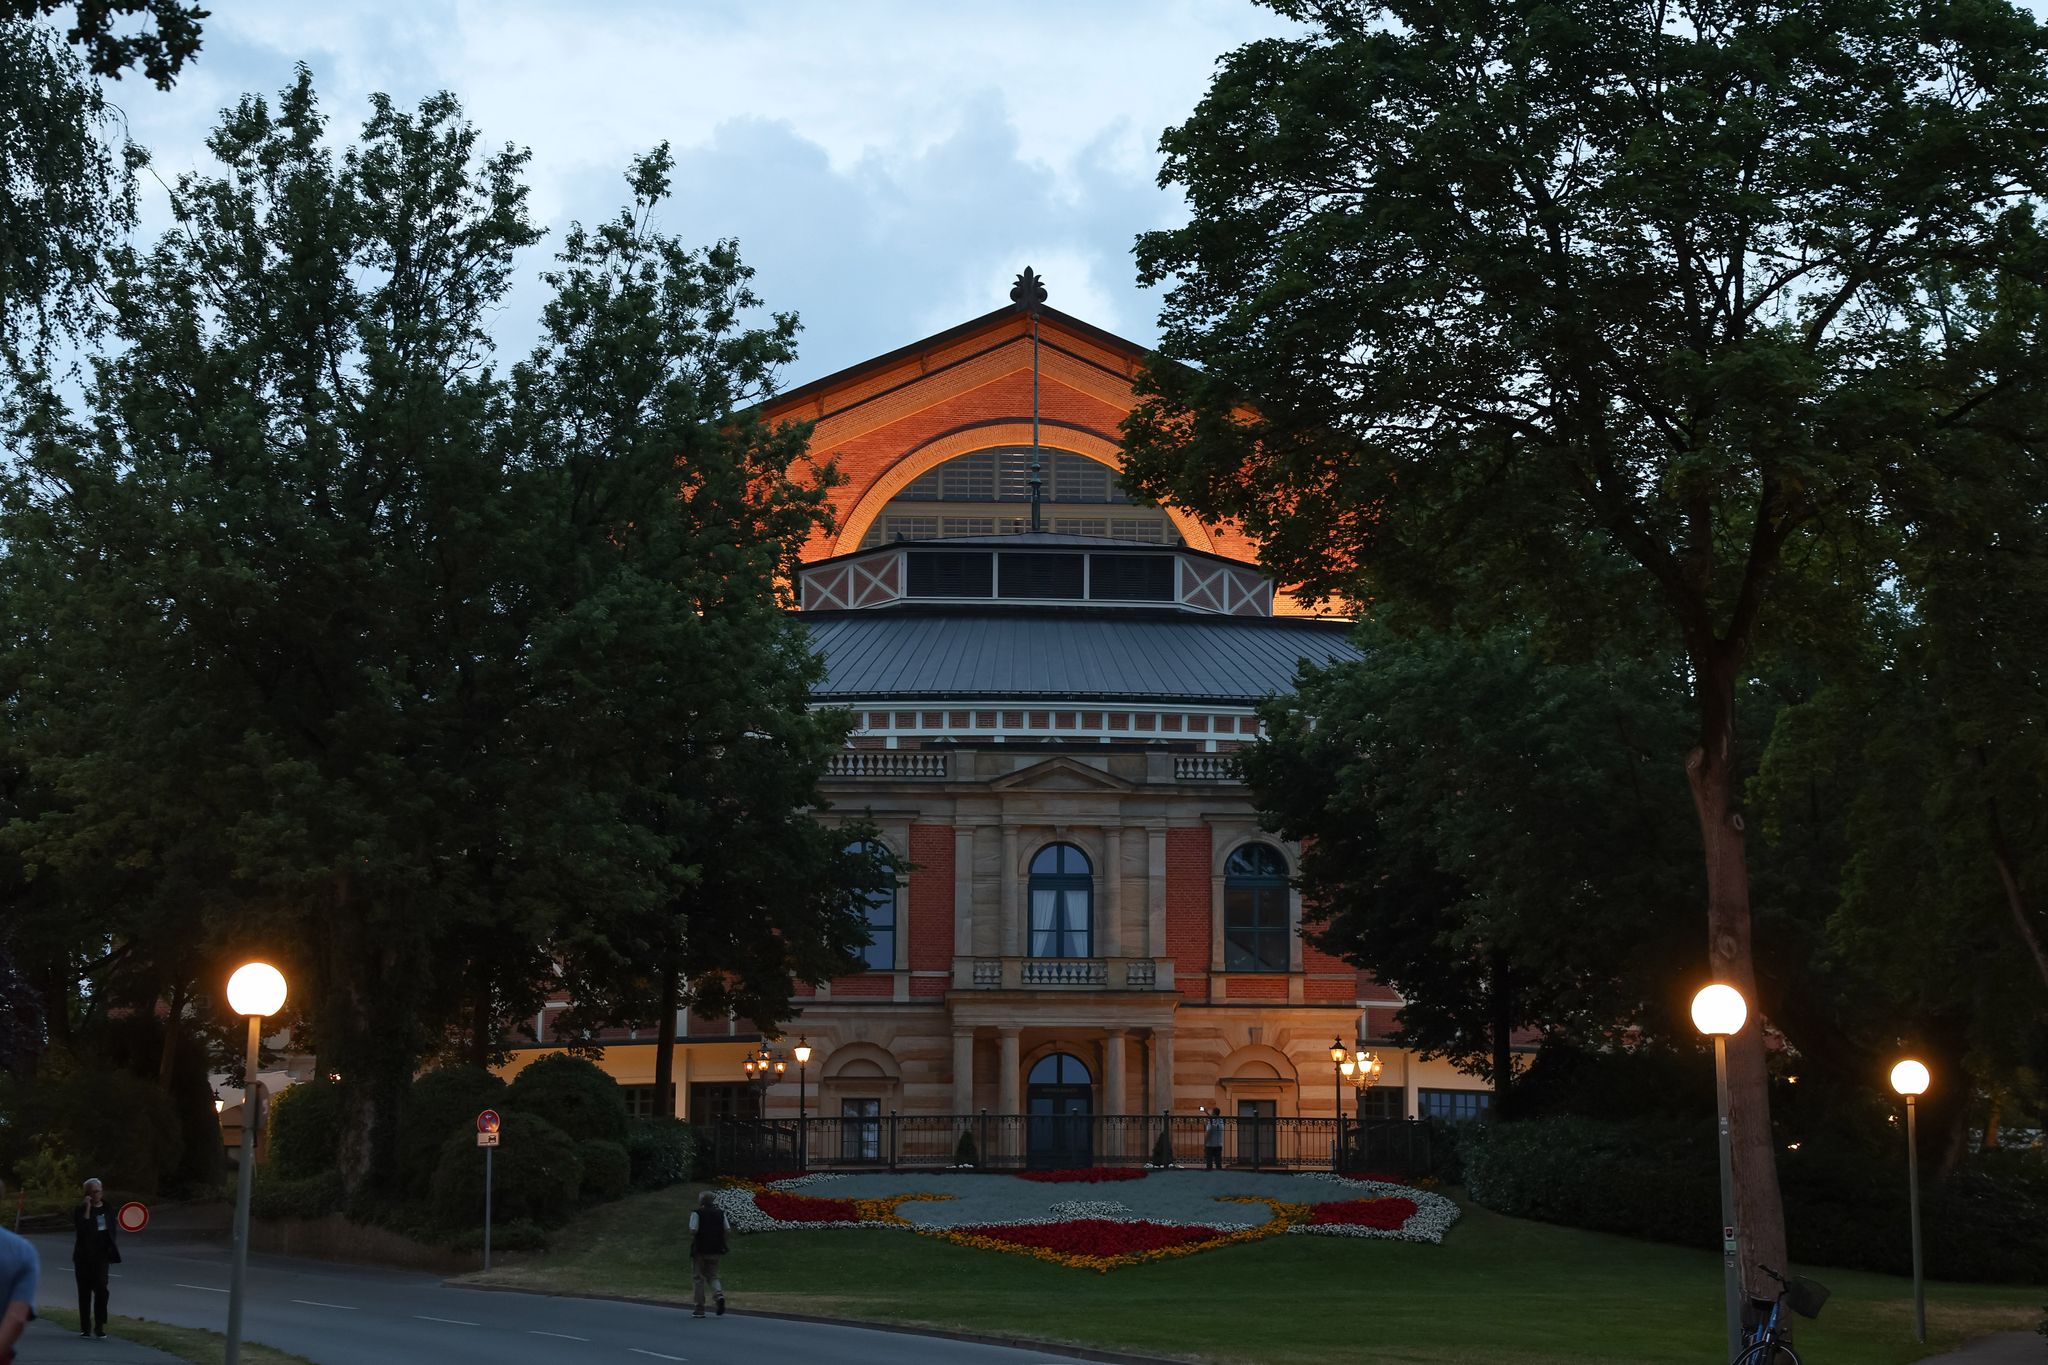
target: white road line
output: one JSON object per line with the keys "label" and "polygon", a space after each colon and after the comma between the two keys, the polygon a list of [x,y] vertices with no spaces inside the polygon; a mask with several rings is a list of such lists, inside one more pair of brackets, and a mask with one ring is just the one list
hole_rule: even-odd
{"label": "white road line", "polygon": [[358,1309],[352,1306],[315,1301],[296,1299],[291,1300],[291,1302],[308,1306],[315,1306],[346,1311],[358,1311]]}
{"label": "white road line", "polygon": [[174,1287],[178,1287],[196,1290],[226,1294],[228,1289],[174,1282]]}
{"label": "white road line", "polygon": [[536,1329],[528,1329],[530,1334],[582,1342],[589,1342],[588,1338],[566,1334],[543,1331]]}
{"label": "white road line", "polygon": [[640,1348],[628,1348],[631,1352],[666,1360],[677,1361],[687,1361],[688,1358]]}
{"label": "white road line", "polygon": [[473,1326],[479,1326],[479,1323],[471,1321],[450,1319],[428,1315],[412,1315],[417,1319],[453,1325]]}

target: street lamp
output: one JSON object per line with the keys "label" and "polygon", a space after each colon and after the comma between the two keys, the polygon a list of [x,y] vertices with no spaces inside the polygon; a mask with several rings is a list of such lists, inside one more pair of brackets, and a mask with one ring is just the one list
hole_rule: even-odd
{"label": "street lamp", "polygon": [[1916,1099],[1927,1091],[1931,1079],[1928,1067],[1915,1060],[1907,1059],[1899,1062],[1891,1071],[1890,1078],[1894,1090],[1905,1098],[1907,1112],[1909,1196],[1915,1315],[1915,1339],[1923,1344],[1926,1338],[1921,1234],[1917,1170]]}
{"label": "street lamp", "polygon": [[792,1051],[799,1069],[798,1170],[807,1170],[806,1097],[806,1078],[807,1064],[813,1052],[805,1037],[801,1036]]}
{"label": "street lamp", "polygon": [[1692,1000],[1691,1014],[1698,1031],[1713,1038],[1715,1059],[1724,1261],[1724,1299],[1728,1357],[1733,1360],[1741,1350],[1740,1275],[1737,1264],[1737,1239],[1730,1132],[1726,1050],[1726,1038],[1740,1031],[1746,1021],[1747,1004],[1740,992],[1730,985],[1715,983],[1702,988]]}
{"label": "street lamp", "polygon": [[287,993],[284,976],[267,962],[250,962],[238,968],[228,980],[227,995],[232,1010],[247,1017],[241,1144],[225,1360],[226,1365],[238,1365],[242,1322],[258,1106],[256,1094],[262,1020],[282,1009]]}
{"label": "street lamp", "polygon": [[1332,1151],[1332,1173],[1340,1170],[1343,1121],[1342,1094],[1347,1079],[1356,1066],[1351,1057],[1351,1050],[1339,1039],[1333,1039],[1329,1052],[1335,1072],[1333,1099],[1335,1116],[1335,1128]]}

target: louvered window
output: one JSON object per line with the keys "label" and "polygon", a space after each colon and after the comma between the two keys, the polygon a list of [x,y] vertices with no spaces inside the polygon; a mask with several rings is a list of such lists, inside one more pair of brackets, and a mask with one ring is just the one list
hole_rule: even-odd
{"label": "louvered window", "polygon": [[912,597],[990,597],[993,589],[992,555],[982,552],[921,551],[908,553],[908,595]]}
{"label": "louvered window", "polygon": [[1019,599],[1080,599],[1083,595],[1083,557],[1079,555],[1036,554],[1004,554],[1002,558],[998,597]]}

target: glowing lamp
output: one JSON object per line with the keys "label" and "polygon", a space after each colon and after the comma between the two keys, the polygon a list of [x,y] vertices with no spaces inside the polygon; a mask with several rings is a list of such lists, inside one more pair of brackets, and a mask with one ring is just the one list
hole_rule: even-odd
{"label": "glowing lamp", "polygon": [[1350,1050],[1343,1045],[1341,1041],[1333,1039],[1329,1054],[1333,1063],[1342,1064],[1350,1055]]}
{"label": "glowing lamp", "polygon": [[1916,1060],[1907,1059],[1898,1063],[1889,1074],[1893,1089],[1902,1096],[1913,1097],[1925,1094],[1929,1087],[1931,1078],[1928,1068]]}
{"label": "glowing lamp", "polygon": [[275,967],[263,962],[252,962],[239,967],[230,977],[227,987],[228,1001],[235,1013],[252,1017],[268,1017],[277,1013],[285,1002],[287,991],[285,978]]}
{"label": "glowing lamp", "polygon": [[812,1049],[805,1039],[801,1037],[793,1050],[794,1055],[800,1067],[806,1065],[812,1054]]}
{"label": "glowing lamp", "polygon": [[1739,1032],[1746,1021],[1747,1006],[1742,994],[1730,985],[1715,983],[1700,990],[1692,1000],[1691,1015],[1697,1029],[1707,1036],[1728,1036]]}

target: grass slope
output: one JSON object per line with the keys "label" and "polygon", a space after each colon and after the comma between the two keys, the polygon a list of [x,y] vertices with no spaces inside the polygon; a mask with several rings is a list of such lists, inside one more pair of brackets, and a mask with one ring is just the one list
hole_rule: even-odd
{"label": "grass slope", "polygon": [[[224,1365],[226,1338],[220,1333],[115,1315],[108,1318],[109,1336],[163,1351],[193,1365]],[[262,1345],[245,1341],[240,1349],[240,1360],[246,1365],[314,1365],[304,1357]],[[46,1318],[74,1334],[78,1331],[78,1315],[68,1310],[47,1309],[38,1311],[38,1317]]]}
{"label": "grass slope", "polygon": [[[1297,1365],[1337,1360],[1429,1365],[1545,1365],[1602,1360],[1707,1365],[1721,1360],[1720,1265],[1713,1255],[1506,1218],[1466,1204],[1462,1220],[1440,1246],[1378,1240],[1290,1236],[1099,1275],[882,1229],[738,1236],[721,1272],[734,1306],[944,1328],[1219,1362]],[[1801,1352],[1828,1365],[1894,1365],[1952,1348],[1971,1335],[2030,1327],[2041,1318],[2040,1290],[1940,1284],[1928,1287],[1929,1344],[1911,1343],[1909,1281],[1846,1271],[1816,1273],[1834,1294],[1819,1321],[1800,1325]],[[686,1216],[697,1187],[679,1187],[598,1208],[561,1233],[549,1254],[520,1259],[464,1282],[677,1301],[689,1298]]]}

